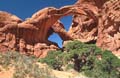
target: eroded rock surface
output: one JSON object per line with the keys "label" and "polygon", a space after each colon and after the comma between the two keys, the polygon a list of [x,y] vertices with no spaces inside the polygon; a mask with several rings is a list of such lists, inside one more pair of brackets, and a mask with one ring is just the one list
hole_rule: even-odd
{"label": "eroded rock surface", "polygon": [[[59,20],[61,17],[73,14],[86,14],[85,12],[80,9],[77,12],[77,8],[74,6],[66,6],[59,9],[52,7],[45,8],[39,11],[32,15],[33,16],[25,21],[21,21],[18,17],[5,12],[0,12],[1,16],[0,17],[2,21],[0,23],[0,32],[1,38],[0,51],[3,52],[12,50],[17,51],[19,51],[24,54],[30,55],[34,55],[38,57],[44,57],[46,56],[48,51],[53,50],[59,49],[56,43],[54,42],[49,41],[48,38],[51,34],[55,32],[55,33],[59,34],[62,39],[65,40],[69,40],[73,39],[65,30],[63,25]],[[3,15],[7,15],[3,17]],[[6,19],[9,18],[11,19]]]}
{"label": "eroded rock surface", "polygon": [[70,28],[69,32],[74,35],[78,37],[75,39],[77,39],[82,42],[91,43],[96,43],[97,45],[98,46],[102,48],[102,49],[106,49],[110,50],[116,55],[120,55],[120,0],[78,0],[78,2],[74,5],[80,6],[78,7],[83,7],[85,11],[87,9],[89,10],[89,14],[93,14],[90,16],[92,16],[91,18],[87,16],[83,15],[74,15],[73,18],[73,22],[71,27]]}
{"label": "eroded rock surface", "polygon": [[102,10],[101,15],[102,13],[101,18],[99,18],[98,34],[97,45],[98,46],[104,49],[106,49],[111,50],[114,54],[119,55],[120,55],[120,0],[111,0],[107,2],[106,2],[103,7]]}
{"label": "eroded rock surface", "polygon": [[[16,16],[6,12],[0,11],[0,51],[3,52],[14,50],[12,51],[18,51],[22,53],[23,54],[30,55],[34,55],[38,57],[45,57],[50,50],[55,50],[59,49],[57,43],[48,40],[48,39],[51,34],[56,33],[60,36],[63,41],[74,40],[76,39],[82,42],[91,43],[95,43],[100,47],[103,49],[107,49],[112,51],[114,54],[119,55],[120,55],[120,0],[78,0],[75,5],[61,7],[60,9],[57,9],[53,7],[48,7],[41,10],[32,15],[32,17],[27,19],[28,20],[23,21],[19,18]],[[73,15],[73,21],[69,31],[67,32],[64,27],[64,26],[60,21],[59,19],[68,15]]]}
{"label": "eroded rock surface", "polygon": [[96,41],[97,37],[97,33],[98,29],[97,24],[98,26],[98,15],[97,17],[99,8],[96,6],[95,5],[94,1],[84,0],[78,0],[78,2],[74,5],[81,7],[88,13],[90,13],[88,14],[92,16],[80,15],[74,15],[73,18],[72,26],[70,28],[69,33],[73,34],[74,37],[74,35],[78,37],[77,38],[75,38],[83,42],[91,42]]}
{"label": "eroded rock surface", "polygon": [[[17,40],[15,36],[17,34],[17,31],[13,30],[14,29],[10,29],[13,31],[7,30],[9,31],[0,32],[0,52],[5,52],[11,50],[15,50],[16,49],[15,46],[17,46],[16,41]],[[3,30],[3,27],[5,30],[7,26],[8,28],[8,29],[12,26],[16,28],[18,23],[22,22],[22,20],[16,16],[6,12],[0,11],[0,30]],[[16,33],[16,34],[12,34],[12,33]]]}

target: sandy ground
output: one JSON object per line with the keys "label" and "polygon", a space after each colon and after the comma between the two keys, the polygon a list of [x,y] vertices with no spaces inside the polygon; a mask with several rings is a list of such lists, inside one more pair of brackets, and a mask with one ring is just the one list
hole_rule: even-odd
{"label": "sandy ground", "polygon": [[[67,72],[63,71],[59,71],[50,69],[50,71],[52,74],[54,76],[58,78],[87,78],[82,75],[76,72],[72,71]],[[14,69],[15,68],[11,68],[7,70],[3,69],[0,65],[0,78],[12,78],[13,77]],[[37,63],[40,67],[41,68],[46,68],[48,66],[44,64]]]}
{"label": "sandy ground", "polygon": [[7,69],[3,69],[0,65],[0,78],[12,78],[13,77],[14,69],[14,68]]}

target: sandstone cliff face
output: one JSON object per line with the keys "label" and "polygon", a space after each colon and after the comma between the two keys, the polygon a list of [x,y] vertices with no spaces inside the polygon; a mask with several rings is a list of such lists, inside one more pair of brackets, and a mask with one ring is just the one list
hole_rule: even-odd
{"label": "sandstone cliff face", "polygon": [[[8,51],[12,49],[13,50],[15,50],[16,42],[15,34],[11,34],[13,33],[17,33],[17,31],[16,31],[12,30],[14,31],[9,32],[11,31],[1,32],[0,33],[0,52],[4,52]],[[8,13],[6,12],[0,11],[0,29],[1,31],[3,27],[4,28],[6,26],[8,26],[10,29],[11,25],[13,25],[14,28],[18,23],[22,22],[22,20],[16,16]]]}
{"label": "sandstone cliff face", "polygon": [[104,4],[101,14],[102,12],[101,18],[99,18],[98,33],[97,46],[102,47],[100,48],[111,50],[114,54],[119,55],[120,55],[120,0],[112,0],[107,2]]}
{"label": "sandstone cliff face", "polygon": [[85,9],[83,10],[88,9],[90,10],[89,14],[92,14],[92,17],[90,17],[83,15],[74,15],[73,18],[73,22],[71,27],[70,28],[69,32],[74,35],[78,37],[75,39],[78,39],[80,41],[90,43],[90,42],[98,44],[96,45],[102,48],[102,49],[106,49],[111,50],[114,54],[119,55],[120,55],[120,17],[119,19],[120,15],[120,0],[78,0],[78,2],[74,5],[80,6],[78,7],[82,7]]}
{"label": "sandstone cliff face", "polygon": [[78,37],[76,39],[80,40],[82,42],[88,42],[86,43],[90,42],[94,42],[95,43],[97,39],[98,35],[98,26],[99,18],[99,14],[101,10],[103,5],[107,0],[78,0],[75,5],[76,6],[82,7],[84,10],[84,11],[88,13],[87,17],[86,15],[73,15],[73,19],[72,26],[70,28],[69,32],[74,35]]}
{"label": "sandstone cliff face", "polygon": [[[120,56],[120,11],[119,13],[120,9],[119,3],[120,5],[120,0],[78,0],[75,5],[67,6],[65,6],[59,9],[57,9],[53,7],[48,7],[41,10],[32,15],[32,17],[24,21],[23,21],[19,18],[16,16],[9,13],[0,11],[0,52],[4,52],[13,50],[14,51],[18,51],[22,53],[23,54],[30,55],[34,55],[38,57],[45,57],[50,50],[55,50],[59,49],[58,45],[54,42],[52,42],[48,40],[49,36],[53,33],[57,33],[61,38],[64,41],[72,40],[76,39],[82,42],[91,43],[95,43],[100,47],[103,49],[107,49]],[[59,19],[68,15],[73,15],[73,21],[69,31],[67,32],[64,27],[64,26],[60,21]]]}
{"label": "sandstone cliff face", "polygon": [[[38,29],[33,26],[34,25],[27,23],[29,24],[24,24],[24,22],[16,16],[6,12],[2,12],[1,10],[0,15],[0,32],[1,30],[0,35],[0,52],[5,52],[13,50],[14,51],[19,51],[23,54],[32,55],[36,55],[38,57],[44,57],[48,51],[49,50],[55,50],[59,48],[56,45],[52,44],[45,43],[35,42],[35,40],[36,42],[39,38],[36,36],[40,34],[36,33],[38,32]],[[43,34],[44,36],[44,33]]]}
{"label": "sandstone cliff face", "polygon": [[20,20],[17,16],[4,12],[0,12],[0,31],[1,38],[0,39],[0,51],[3,52],[12,50],[14,51],[18,51],[22,53],[22,54],[33,55],[37,56],[38,57],[44,57],[46,56],[48,51],[53,50],[57,50],[58,48],[57,44],[48,40],[48,38],[53,32],[58,33],[63,40],[69,40],[73,39],[65,30],[63,25],[59,20],[61,17],[73,14],[85,14],[85,12],[80,9],[79,10],[81,11],[77,11],[77,8],[73,6],[66,6],[59,9],[58,9],[51,7],[45,8],[39,11],[32,15],[33,16],[25,21]]}
{"label": "sandstone cliff face", "polygon": [[70,28],[69,33],[73,34],[78,37],[77,38],[77,39],[83,42],[88,42],[95,41],[97,39],[97,35],[98,27],[97,29],[98,19],[98,15],[97,17],[98,13],[98,7],[94,5],[96,4],[94,2],[90,0],[91,1],[87,0],[89,1],[85,0],[78,0],[78,2],[74,5],[81,7],[88,13],[90,13],[88,14],[92,16],[80,15],[74,15],[73,18],[72,26]]}

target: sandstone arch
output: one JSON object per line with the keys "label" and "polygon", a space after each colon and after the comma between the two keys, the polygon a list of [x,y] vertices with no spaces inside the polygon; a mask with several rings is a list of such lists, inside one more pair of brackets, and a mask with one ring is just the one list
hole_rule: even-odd
{"label": "sandstone arch", "polygon": [[120,0],[78,0],[75,5],[80,6],[78,7],[83,7],[85,9],[90,9],[93,14],[93,18],[95,15],[96,19],[91,19],[90,17],[82,15],[74,15],[73,18],[73,22],[71,27],[69,31],[70,33],[75,35],[79,37],[77,39],[83,42],[89,43],[94,42],[98,46],[103,49],[105,50],[106,49],[112,51],[115,55],[120,56],[120,17],[119,19],[120,15],[120,8],[119,3],[120,5]]}
{"label": "sandstone arch", "polygon": [[[2,20],[4,21],[2,26],[0,29],[1,34],[2,33],[5,33],[5,40],[7,35],[8,36],[8,40],[3,41],[3,44],[0,45],[3,47],[7,46],[6,47],[7,50],[16,50],[26,54],[34,54],[39,56],[42,55],[46,54],[48,52],[44,52],[51,49],[58,49],[58,47],[56,43],[49,41],[48,42],[48,37],[54,32],[60,35],[60,37],[64,40],[72,40],[73,38],[70,34],[65,31],[64,27],[60,21],[59,20],[61,17],[73,14],[79,14],[86,15],[86,12],[81,8],[79,8],[75,6],[66,6],[59,9],[58,9],[51,7],[46,8],[39,11],[32,15],[33,16],[25,21],[19,20],[22,22],[17,22],[15,21],[14,23],[10,21],[10,23],[4,23],[7,20]],[[7,45],[5,45],[4,46],[4,41],[6,43],[7,41]],[[7,18],[11,16],[9,16],[4,17]],[[12,47],[10,46],[11,44],[12,42]],[[13,18],[9,19],[12,20],[12,19]],[[44,53],[42,54],[43,51]]]}
{"label": "sandstone arch", "polygon": [[[78,0],[78,1],[75,5],[67,6],[57,9],[53,7],[49,7],[41,10],[37,12],[30,18],[24,21],[21,20],[21,19],[14,15],[5,12],[1,12],[0,10],[0,51],[4,52],[10,50],[19,51],[21,52],[29,55],[32,54],[36,55],[38,57],[44,57],[47,53],[50,50],[54,50],[58,49],[58,47],[56,43],[49,41],[48,42],[48,37],[53,33],[57,33],[61,37],[63,41],[77,39],[81,41],[82,42],[88,42],[86,43],[93,42],[97,44],[97,45],[103,49],[107,49],[112,51],[112,52],[116,54],[117,52],[119,55],[120,49],[120,29],[119,24],[120,26],[120,22],[119,15],[120,17],[119,6],[120,0]],[[73,22],[71,27],[69,31],[67,33],[65,30],[63,24],[58,20],[61,18],[68,15],[73,15]]]}

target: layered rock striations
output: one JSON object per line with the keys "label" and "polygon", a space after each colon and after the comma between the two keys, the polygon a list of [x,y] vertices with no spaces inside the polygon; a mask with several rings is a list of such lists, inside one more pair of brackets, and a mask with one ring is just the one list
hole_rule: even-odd
{"label": "layered rock striations", "polygon": [[99,20],[98,29],[98,33],[97,46],[102,47],[100,48],[111,50],[114,54],[119,55],[120,55],[120,0],[111,0],[107,2],[103,5],[101,13]]}
{"label": "layered rock striations", "polygon": [[[76,39],[82,42],[89,43],[93,43],[98,44],[96,45],[102,48],[102,49],[106,49],[111,50],[114,54],[119,55],[120,55],[120,8],[119,3],[120,5],[120,0],[78,0],[74,5],[66,6],[57,9],[53,7],[48,7],[38,11],[29,18],[27,20],[23,21],[21,19],[16,16],[6,12],[0,11],[0,51],[3,52],[14,50],[12,51],[18,51],[22,53],[23,54],[30,55],[34,55],[38,57],[45,57],[50,50],[55,50],[59,49],[57,43],[53,42],[48,40],[49,36],[53,34],[53,33],[57,33],[61,38],[63,41],[74,40]],[[64,27],[64,26],[60,21],[59,19],[68,15],[73,15],[73,19],[72,24],[69,31],[67,32]]]}
{"label": "layered rock striations", "polygon": [[97,32],[98,28],[97,30],[98,18],[97,14],[98,16],[98,10],[97,5],[96,7],[92,1],[80,0],[78,0],[78,1],[75,5],[79,7],[82,7],[85,11],[86,12],[90,14],[86,16],[87,15],[73,15],[73,19],[72,26],[70,28],[69,33],[74,34],[76,37],[77,35],[77,38],[75,38],[83,42],[88,42],[95,41],[97,36]]}
{"label": "layered rock striations", "polygon": [[[4,32],[0,32],[0,51],[3,52],[8,51],[12,49],[13,50],[15,50],[15,46],[17,45],[16,41],[16,37],[15,36],[17,33],[17,31],[13,30],[14,29],[8,30],[7,31],[5,30],[11,28],[12,25],[15,29],[16,28],[18,23],[22,22],[22,20],[16,16],[6,12],[0,11],[0,31],[2,31],[4,27],[5,31]],[[11,34],[14,33],[16,34]]]}
{"label": "layered rock striations", "polygon": [[[66,32],[63,25],[59,20],[61,17],[73,14],[86,14],[85,12],[80,9],[79,10],[81,11],[77,11],[77,8],[74,6],[66,6],[59,9],[58,9],[51,7],[45,8],[39,11],[32,15],[32,17],[24,21],[20,20],[18,17],[8,13],[4,12],[0,12],[0,18],[2,21],[0,23],[0,31],[1,35],[0,50],[2,52],[13,50],[15,51],[19,51],[24,54],[31,55],[36,55],[38,57],[45,57],[48,51],[53,50],[59,49],[56,43],[54,42],[49,41],[48,38],[52,33],[58,33],[63,40],[69,40],[73,39],[70,34]],[[9,18],[11,19],[8,19]]]}
{"label": "layered rock striations", "polygon": [[90,11],[86,13],[89,13],[90,17],[83,15],[73,15],[73,19],[72,26],[70,28],[69,32],[72,34],[77,36],[77,39],[81,41],[81,42],[92,43],[96,43],[97,45],[98,46],[102,48],[102,49],[106,49],[110,50],[116,55],[120,55],[120,18],[119,20],[120,16],[120,0],[78,0],[78,2],[74,5],[80,6],[78,7],[83,7],[85,11],[86,9]]}

